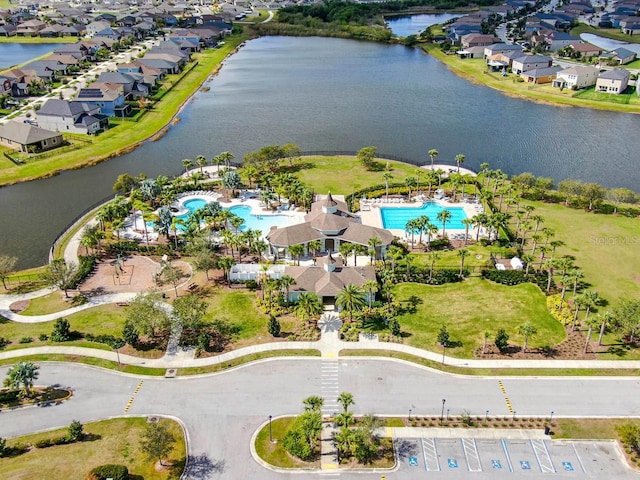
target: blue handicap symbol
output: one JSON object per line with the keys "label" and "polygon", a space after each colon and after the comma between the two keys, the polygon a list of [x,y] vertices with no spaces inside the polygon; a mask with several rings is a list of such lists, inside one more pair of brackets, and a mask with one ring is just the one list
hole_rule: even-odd
{"label": "blue handicap symbol", "polygon": [[524,470],[530,470],[531,468],[529,461],[520,461],[521,468]]}
{"label": "blue handicap symbol", "polygon": [[449,469],[450,468],[454,469],[458,468],[458,464],[456,459],[450,459],[449,457],[448,462]]}
{"label": "blue handicap symbol", "polygon": [[572,466],[571,462],[562,462],[563,468],[567,471],[571,472],[574,471],[574,467]]}
{"label": "blue handicap symbol", "polygon": [[418,466],[418,461],[417,457],[409,457],[408,462],[410,467],[411,466]]}
{"label": "blue handicap symbol", "polygon": [[502,467],[500,460],[491,460],[493,469],[501,469]]}

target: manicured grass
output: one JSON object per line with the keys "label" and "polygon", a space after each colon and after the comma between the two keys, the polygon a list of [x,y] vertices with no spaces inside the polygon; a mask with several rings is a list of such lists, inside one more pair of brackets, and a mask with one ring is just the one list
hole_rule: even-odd
{"label": "manicured grass", "polygon": [[395,287],[394,292],[396,300],[403,302],[414,296],[421,300],[414,313],[405,313],[398,318],[403,332],[407,333],[406,343],[416,347],[434,351],[441,350],[437,342],[437,335],[442,325],[446,325],[452,342],[459,342],[460,346],[448,349],[447,354],[458,357],[471,358],[474,350],[482,346],[484,331],[491,331],[494,335],[498,328],[504,328],[510,336],[510,343],[522,345],[523,339],[516,333],[518,326],[528,321],[537,327],[538,334],[529,340],[529,347],[554,345],[565,339],[564,328],[547,311],[545,297],[535,285],[525,284],[514,286],[499,285],[486,280],[472,278],[460,283],[432,286],[409,283],[401,284]]}
{"label": "manicured grass", "polygon": [[[96,335],[111,335],[120,337],[125,319],[126,311],[121,307],[111,304],[94,307],[65,317],[69,321],[71,330]],[[26,323],[13,322],[5,319],[0,319],[0,335],[7,339],[17,342],[24,337],[31,337],[34,342],[27,344],[21,344],[20,347],[33,347],[47,345],[68,346],[74,342],[55,343],[48,341],[41,341],[37,338],[42,334],[50,335],[54,326],[54,322]],[[90,347],[111,349],[107,345],[91,343]],[[89,342],[83,342],[86,347]]]}
{"label": "manicured grass", "polygon": [[534,376],[538,377],[547,376],[549,377],[560,376],[635,376],[640,375],[640,369],[572,369],[568,368],[560,369],[530,368],[526,369],[476,368],[467,368],[445,365],[413,355],[395,351],[383,350],[350,349],[340,351],[340,357],[379,357],[400,359],[436,370],[460,375],[479,376]]}
{"label": "manicured grass", "polygon": [[575,264],[585,272],[585,280],[590,284],[589,288],[594,290],[614,305],[618,299],[625,297],[637,298],[640,293],[640,257],[637,253],[637,248],[640,243],[640,223],[638,219],[619,216],[594,214],[579,210],[568,208],[561,204],[548,204],[540,202],[531,202],[536,208],[535,212],[544,218],[544,226],[554,230],[557,238],[564,241],[567,245],[557,248],[556,256],[569,255],[575,257]]}
{"label": "manicured grass", "polygon": [[579,36],[583,33],[588,33],[629,43],[640,43],[640,40],[637,36],[625,34],[618,29],[613,28],[611,29],[601,29],[586,24],[580,23],[579,25],[571,29],[570,34],[575,36]]}
{"label": "manicured grass", "polygon": [[[31,480],[37,478],[45,478],[84,479],[90,470],[100,465],[109,464],[119,464],[128,466],[130,475],[147,480],[179,479],[182,473],[186,457],[184,434],[178,422],[166,419],[159,420],[166,426],[176,439],[175,448],[165,463],[173,462],[174,467],[168,471],[156,472],[153,461],[148,461],[140,449],[140,439],[146,425],[146,418],[121,418],[85,424],[85,432],[92,435],[87,441],[35,450],[10,458],[0,458],[0,476],[14,480]],[[59,430],[13,438],[8,442],[11,447],[17,443],[33,444],[39,440],[59,437],[66,434],[66,428]]]}
{"label": "manicured grass", "polygon": [[216,66],[242,42],[248,38],[245,34],[226,38],[224,46],[194,55],[195,60],[200,63],[168,93],[161,100],[152,111],[148,112],[140,122],[134,124],[112,128],[93,139],[93,143],[82,148],[52,156],[44,159],[19,166],[14,166],[2,170],[0,174],[0,185],[8,184],[48,176],[63,170],[96,163],[107,158],[127,152],[140,142],[154,135],[169,123],[182,104],[193,94],[214,70]]}
{"label": "manicured grass", "polygon": [[[383,171],[368,171],[358,162],[355,156],[312,156],[303,158],[299,163],[306,164],[312,168],[302,168],[296,175],[306,184],[310,186],[318,193],[324,193],[329,192],[347,195],[354,191],[368,186],[384,184]],[[414,176],[418,167],[408,164],[393,161],[379,160],[383,166],[389,164],[393,178],[389,181],[392,183],[403,182],[407,176]]]}
{"label": "manicured grass", "polygon": [[[48,38],[34,37],[26,36],[28,37],[18,36],[13,36],[9,37],[1,36],[0,39],[0,43],[25,43],[30,44],[63,43],[76,43],[79,39],[76,37],[56,37]],[[10,8],[8,0],[0,0],[0,8]]]}
{"label": "manicured grass", "polygon": [[510,74],[504,78],[500,72],[490,72],[484,59],[461,59],[456,55],[446,55],[440,49],[439,45],[432,44],[421,47],[427,52],[450,67],[453,72],[475,83],[482,84],[512,96],[543,103],[575,106],[625,112],[632,112],[636,113],[640,111],[640,98],[634,97],[629,99],[629,104],[623,104],[617,103],[619,99],[612,101],[605,99],[584,99],[580,96],[574,97],[574,92],[568,89],[561,90],[550,85],[552,84],[538,85],[522,82],[517,82],[515,76]]}
{"label": "manicured grass", "polygon": [[273,444],[270,440],[269,433],[269,424],[267,424],[261,429],[256,438],[255,443],[256,452],[261,459],[274,466],[281,468],[318,468],[320,462],[304,462],[288,454],[283,446],[282,440],[296,417],[284,417],[272,420],[271,424]]}
{"label": "manicured grass", "polygon": [[587,439],[617,439],[616,427],[628,423],[638,423],[638,420],[608,418],[604,419],[569,419],[559,418],[554,420],[552,429],[554,438]]}
{"label": "manicured grass", "polygon": [[47,295],[31,299],[27,308],[21,312],[21,315],[31,316],[44,315],[59,312],[75,306],[71,303],[71,299],[65,298],[64,292],[56,291]]}
{"label": "manicured grass", "polygon": [[[509,250],[502,247],[491,245],[486,247],[479,244],[469,245],[464,247],[469,253],[464,262],[465,267],[473,267],[478,268],[483,267],[491,263],[490,259],[491,255],[505,254]],[[459,269],[461,264],[460,258],[458,255],[458,250],[445,250],[443,251],[438,251],[439,258],[435,263],[435,268],[446,268]],[[420,265],[430,267],[431,259],[429,253],[411,253],[415,260],[412,265]],[[470,234],[470,240],[475,240],[474,236]]]}

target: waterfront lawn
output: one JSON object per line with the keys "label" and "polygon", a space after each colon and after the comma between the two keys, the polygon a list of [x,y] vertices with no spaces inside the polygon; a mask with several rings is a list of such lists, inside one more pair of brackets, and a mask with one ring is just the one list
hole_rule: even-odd
{"label": "waterfront lawn", "polygon": [[540,202],[531,202],[536,208],[535,213],[540,215],[545,219],[544,226],[553,229],[556,233],[556,237],[567,244],[558,248],[555,256],[570,255],[575,257],[575,264],[585,272],[585,280],[590,284],[589,288],[595,290],[604,298],[614,305],[619,298],[637,298],[640,294],[640,256],[636,253],[640,244],[639,219],[620,216],[596,214],[565,207],[561,204],[548,204]]}
{"label": "waterfront lawn", "polygon": [[201,85],[227,55],[231,53],[240,43],[248,38],[245,34],[226,38],[225,43],[221,48],[211,49],[199,54],[194,54],[194,59],[199,62],[186,77],[173,87],[151,111],[147,112],[140,122],[128,122],[132,125],[117,126],[92,139],[93,142],[83,147],[48,157],[41,160],[18,166],[14,165],[0,170],[0,186],[50,175],[65,169],[92,164],[109,157],[125,153],[138,143],[156,134],[169,123],[180,107]]}
{"label": "waterfront lawn", "polygon": [[[99,306],[63,317],[69,321],[71,331],[83,334],[102,335],[112,335],[120,338],[126,315],[126,310],[113,304]],[[56,343],[48,340],[44,341],[39,340],[40,335],[51,335],[55,321],[35,323],[18,323],[0,317],[0,336],[14,342],[7,349],[43,346],[45,345],[66,346],[77,343],[71,342]],[[84,341],[79,344],[94,348],[111,349],[108,345]],[[18,343],[22,338],[32,338],[32,343]]]}
{"label": "waterfront lawn", "polygon": [[512,73],[503,78],[501,72],[491,72],[483,59],[461,59],[456,55],[448,55],[442,52],[439,45],[429,44],[422,47],[426,52],[447,65],[457,74],[472,82],[482,84],[501,91],[509,95],[542,103],[558,104],[610,110],[624,112],[637,112],[640,107],[640,98],[635,97],[628,97],[628,103],[619,103],[619,98],[612,99],[594,98],[583,98],[579,96],[574,96],[575,92],[569,89],[562,90],[553,87],[549,84],[539,85],[522,82],[518,82]]}
{"label": "waterfront lawn", "polygon": [[[300,162],[303,166],[297,174],[301,181],[310,186],[317,192],[325,194],[329,191],[333,193],[348,195],[354,191],[365,187],[384,184],[383,171],[369,171],[353,156],[310,156],[301,158]],[[416,176],[416,171],[419,167],[412,165],[394,161],[379,160],[383,166],[387,165],[391,168],[390,172],[393,176],[389,183],[404,183],[407,176]]]}
{"label": "waterfront lawn", "polygon": [[604,29],[598,28],[582,23],[570,30],[570,34],[578,37],[583,33],[588,33],[629,43],[640,43],[640,39],[637,36],[625,34],[618,29],[613,28],[611,29]]}
{"label": "waterfront lawn", "polygon": [[[100,465],[109,464],[117,464],[126,465],[132,478],[152,480],[179,479],[185,466],[186,454],[184,434],[178,422],[161,418],[160,423],[166,425],[176,440],[174,448],[164,463],[174,465],[166,470],[156,471],[153,461],[147,460],[140,448],[140,440],[147,423],[146,418],[120,418],[85,424],[84,429],[89,436],[87,440],[66,445],[54,446],[46,448],[36,448],[24,453],[6,458],[0,458],[0,470],[3,478],[10,478],[14,480],[24,480],[40,478],[84,479],[90,470]],[[9,439],[8,444],[11,448],[17,444],[32,445],[40,440],[60,437],[66,435],[66,428]]]}
{"label": "waterfront lawn", "polygon": [[521,346],[524,338],[517,334],[518,326],[529,320],[538,330],[538,334],[528,340],[531,348],[556,345],[565,339],[564,327],[547,312],[545,298],[537,286],[530,284],[507,286],[496,284],[486,280],[472,278],[460,283],[432,286],[410,283],[399,284],[394,290],[395,299],[406,305],[410,297],[417,297],[422,302],[415,306],[415,311],[400,315],[398,319],[408,344],[416,347],[434,351],[441,351],[436,338],[442,324],[446,325],[452,342],[458,345],[447,350],[448,355],[465,358],[473,358],[473,352],[482,346],[485,331],[490,331],[494,336],[498,328],[504,328],[510,336],[510,344]]}
{"label": "waterfront lawn", "polygon": [[595,87],[584,89],[579,91],[574,94],[574,98],[577,98],[581,100],[590,100],[607,102],[623,104],[636,103],[637,97],[634,87],[628,87],[626,92],[618,95],[598,92],[595,91]]}
{"label": "waterfront lawn", "polygon": [[[54,37],[46,38],[25,36],[27,37],[19,36],[9,36],[11,37],[0,36],[0,43],[14,43],[37,44],[60,43],[76,43],[79,38],[70,36],[60,37]],[[9,0],[0,0],[0,8],[10,8],[9,4]]]}

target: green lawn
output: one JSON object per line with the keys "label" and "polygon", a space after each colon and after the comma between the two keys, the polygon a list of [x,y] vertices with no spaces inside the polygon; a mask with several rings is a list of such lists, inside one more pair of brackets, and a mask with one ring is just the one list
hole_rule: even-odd
{"label": "green lawn", "polygon": [[624,112],[631,112],[636,113],[640,112],[640,100],[637,96],[628,98],[629,104],[619,103],[620,98],[590,98],[574,97],[574,92],[569,89],[560,90],[551,86],[551,84],[539,85],[516,81],[516,77],[510,74],[504,78],[500,72],[490,72],[484,59],[461,59],[456,55],[447,55],[441,52],[439,45],[432,44],[421,47],[431,55],[449,66],[453,72],[475,83],[482,84],[500,91],[508,95],[541,103],[561,105],[568,105]]}
{"label": "green lawn", "polygon": [[[469,253],[464,262],[465,267],[473,267],[477,268],[486,266],[491,264],[490,255],[501,255],[506,256],[511,250],[495,245],[483,246],[478,244],[463,246]],[[460,250],[445,250],[437,252],[439,258],[435,263],[435,268],[460,268],[461,262],[458,252]],[[430,267],[431,261],[431,255],[428,253],[411,253],[415,260],[412,265],[420,265]],[[474,241],[474,237],[470,234],[470,239]]]}
{"label": "green lawn", "polygon": [[[384,184],[383,171],[368,171],[358,162],[355,156],[312,156],[302,158],[301,163],[312,168],[302,168],[297,174],[301,181],[310,186],[317,192],[324,194],[329,191],[333,193],[347,195],[354,191],[368,186]],[[414,176],[418,167],[400,162],[381,160],[384,166],[388,164],[391,168],[390,172],[393,176],[390,183],[404,183],[406,176]]]}
{"label": "green lawn", "polygon": [[14,165],[0,170],[0,186],[50,175],[63,170],[96,163],[109,157],[124,153],[140,142],[154,135],[167,125],[183,103],[194,93],[224,58],[234,50],[238,44],[247,39],[247,36],[234,36],[227,39],[225,45],[218,49],[213,49],[193,56],[199,63],[190,73],[167,94],[161,100],[152,111],[148,112],[141,121],[132,125],[121,126],[110,129],[92,140],[94,142],[82,148],[70,151],[18,166]]}
{"label": "green lawn", "polygon": [[395,287],[394,292],[396,300],[404,302],[414,295],[421,300],[414,313],[405,313],[398,318],[403,332],[408,334],[406,341],[409,345],[434,351],[440,351],[436,337],[442,325],[447,325],[452,342],[460,342],[460,346],[449,349],[448,354],[456,357],[471,358],[474,350],[482,346],[484,331],[491,331],[494,335],[498,328],[504,328],[510,336],[510,344],[522,345],[523,339],[516,333],[518,326],[528,321],[537,326],[538,334],[529,340],[529,346],[536,347],[556,344],[565,339],[564,327],[548,313],[544,296],[537,287],[531,284],[524,284],[516,286],[505,286],[475,278],[460,283],[435,286],[405,283]]}
{"label": "green lawn", "polygon": [[31,299],[27,308],[21,312],[21,315],[31,316],[44,315],[59,312],[75,306],[71,303],[71,299],[66,299],[64,293],[60,291],[56,291],[47,295]]}
{"label": "green lawn", "polygon": [[295,417],[284,417],[272,420],[271,425],[271,438],[277,442],[271,443],[269,435],[269,424],[265,425],[258,434],[255,442],[256,452],[261,459],[274,466],[281,468],[318,468],[318,462],[304,462],[295,458],[287,453],[283,447],[282,440],[290,427],[291,423],[295,420]]}
{"label": "green lawn", "polygon": [[588,33],[629,43],[640,43],[640,38],[637,36],[629,35],[625,34],[618,29],[613,28],[611,29],[603,29],[594,27],[586,24],[580,23],[579,25],[570,30],[570,35],[579,36],[583,33]]}
{"label": "green lawn", "polygon": [[[15,36],[7,37],[2,36],[0,39],[0,43],[26,43],[30,44],[43,43],[75,43],[79,40],[74,37],[56,37],[52,38],[30,37]],[[0,8],[7,8],[9,3],[8,0],[0,0]]]}
{"label": "green lawn", "polygon": [[[178,479],[183,471],[186,455],[184,435],[179,423],[162,418],[161,422],[167,426],[176,440],[175,448],[165,463],[173,462],[175,468],[162,472],[157,472],[154,467],[155,462],[146,460],[139,447],[140,437],[146,425],[146,418],[121,418],[85,424],[85,432],[94,435],[93,439],[72,444],[32,450],[26,453],[8,458],[0,458],[0,477],[15,480],[25,480],[63,478],[69,480],[84,480],[91,469],[103,464],[117,464],[126,465],[132,478],[152,480]],[[14,438],[7,441],[10,446],[20,443],[30,445],[42,439],[64,436],[66,429]]]}
{"label": "green lawn", "polygon": [[240,327],[240,331],[237,338],[240,341],[250,340],[261,336],[271,338],[267,330],[268,316],[259,311],[255,304],[257,293],[244,290],[231,290],[220,288],[216,288],[211,295],[207,295],[206,300],[209,305],[206,320],[223,320]]}
{"label": "green lawn", "polygon": [[594,214],[579,210],[568,208],[560,204],[548,204],[540,202],[533,202],[536,208],[535,213],[545,218],[544,226],[554,230],[557,238],[567,243],[558,249],[555,256],[568,255],[575,257],[575,264],[585,272],[585,280],[591,284],[589,288],[595,290],[603,297],[612,303],[623,297],[637,298],[640,293],[640,257],[637,252],[640,241],[640,223],[638,219],[619,216]]}

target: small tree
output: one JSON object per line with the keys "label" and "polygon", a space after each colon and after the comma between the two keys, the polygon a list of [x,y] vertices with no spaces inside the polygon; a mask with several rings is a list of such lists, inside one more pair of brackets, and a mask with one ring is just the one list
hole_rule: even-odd
{"label": "small tree", "polygon": [[3,383],[4,386],[13,389],[20,389],[20,397],[29,397],[31,393],[31,389],[35,380],[37,379],[39,374],[38,371],[39,367],[31,362],[19,362],[11,367],[8,371],[5,379]]}
{"label": "small tree", "polygon": [[84,437],[83,424],[77,420],[73,420],[68,428],[67,434],[67,438],[70,442],[74,442],[81,441]]}
{"label": "small tree", "polygon": [[320,411],[324,403],[324,400],[321,396],[313,395],[308,397],[303,400],[303,404],[306,411]]}
{"label": "small tree", "polygon": [[71,337],[70,326],[69,321],[63,318],[55,320],[54,328],[50,337],[51,341],[56,342],[64,342],[69,341]]}
{"label": "small tree", "polygon": [[130,319],[126,319],[123,327],[122,334],[123,340],[128,344],[134,347],[134,348],[138,345],[139,341],[139,336],[134,324]]}
{"label": "small tree", "polygon": [[518,327],[518,333],[524,337],[523,352],[526,352],[529,338],[533,337],[537,333],[537,329],[531,322],[526,322]]}
{"label": "small tree", "polygon": [[12,273],[17,262],[17,257],[4,256],[0,256],[0,279],[2,282],[4,288],[7,289],[6,284],[6,278]]}
{"label": "small tree", "polygon": [[66,298],[70,298],[67,291],[75,286],[75,281],[78,269],[77,264],[73,263],[74,262],[67,264],[64,259],[60,258],[52,261],[47,267],[43,276],[46,280],[64,291]]}
{"label": "small tree", "polygon": [[272,315],[268,323],[268,330],[270,334],[274,337],[278,337],[280,335],[281,327],[280,323],[276,317]]}
{"label": "small tree", "polygon": [[341,392],[337,399],[338,403],[342,406],[344,412],[348,411],[348,407],[354,404],[355,404],[355,402],[352,394],[348,392]]}
{"label": "small tree", "polygon": [[367,169],[372,169],[375,163],[375,156],[378,148],[371,146],[360,149],[357,153],[357,160]]}
{"label": "small tree", "polygon": [[4,457],[7,453],[9,449],[8,448],[6,443],[6,439],[0,437],[0,458]]}
{"label": "small tree", "polygon": [[389,322],[389,327],[390,331],[393,336],[397,337],[401,335],[401,329],[400,324],[398,320],[394,318],[392,318]]}
{"label": "small tree", "polygon": [[498,330],[495,336],[494,342],[496,346],[500,352],[504,352],[507,350],[508,346],[509,335],[507,333],[504,329],[498,329]]}
{"label": "small tree", "polygon": [[163,424],[157,423],[148,423],[142,435],[140,443],[140,448],[149,460],[158,460],[161,466],[164,466],[163,459],[169,455],[174,448],[174,445],[176,441],[174,437]]}

